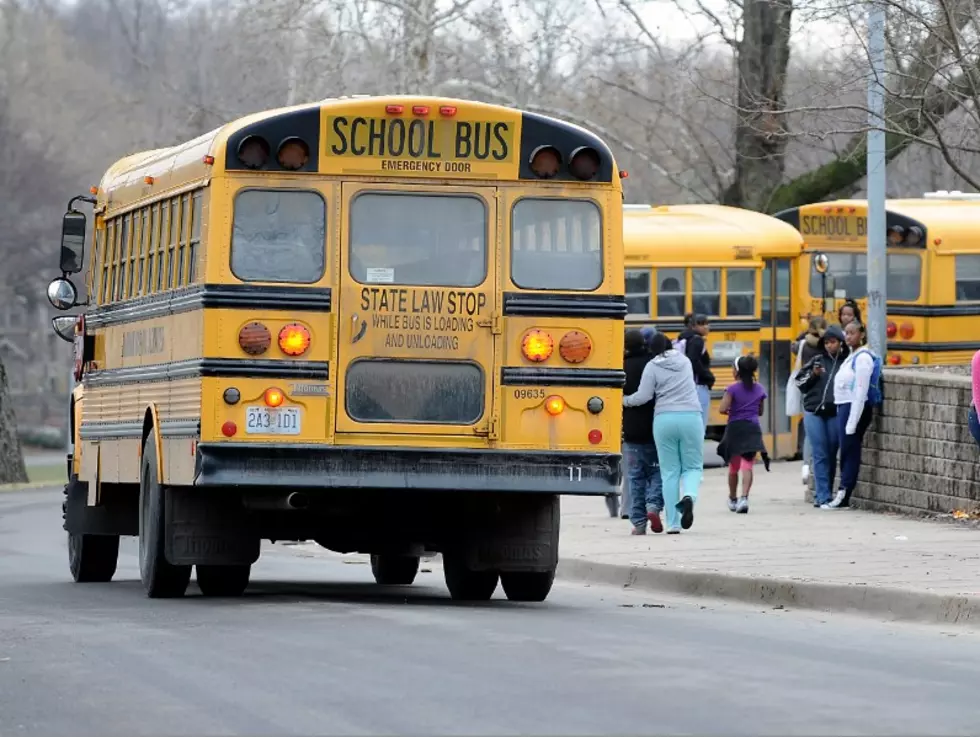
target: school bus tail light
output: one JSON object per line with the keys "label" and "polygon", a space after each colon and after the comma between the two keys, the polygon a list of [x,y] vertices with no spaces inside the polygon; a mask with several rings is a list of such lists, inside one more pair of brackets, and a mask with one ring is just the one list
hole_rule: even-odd
{"label": "school bus tail light", "polygon": [[573,176],[582,181],[588,181],[594,178],[599,170],[600,160],[598,152],[594,149],[590,147],[581,147],[573,151],[570,161],[569,169]]}
{"label": "school bus tail light", "polygon": [[603,437],[601,431],[597,429],[592,429],[588,434],[588,438],[590,443],[594,445],[602,442]]}
{"label": "school bus tail light", "polygon": [[233,437],[237,432],[237,424],[231,421],[226,421],[221,428],[222,434],[226,437]]}
{"label": "school bus tail light", "polygon": [[284,169],[293,171],[301,169],[306,166],[309,159],[310,152],[308,144],[302,139],[298,137],[288,137],[280,145],[277,154],[277,160],[280,166]]}
{"label": "school bus tail light", "polygon": [[545,179],[553,178],[558,172],[561,166],[561,155],[554,146],[540,146],[533,151],[530,160],[529,165],[533,173],[540,178]]}
{"label": "school bus tail light", "polygon": [[284,400],[284,395],[281,389],[270,387],[264,393],[264,401],[267,406],[272,407],[278,407],[282,405]]}
{"label": "school bus tail light", "polygon": [[529,360],[533,362],[542,362],[548,359],[552,354],[554,346],[554,342],[551,335],[541,330],[535,329],[527,332],[522,339],[522,354]]}
{"label": "school bus tail light", "polygon": [[250,135],[243,139],[239,145],[237,151],[239,160],[248,168],[253,169],[259,169],[263,167],[268,160],[271,150],[269,144],[264,138],[254,135]]}
{"label": "school bus tail light", "polygon": [[401,115],[404,111],[404,106],[395,104],[388,104],[385,109],[386,113],[390,115]]}
{"label": "school bus tail light", "polygon": [[451,117],[455,116],[457,112],[457,108],[454,106],[440,106],[440,114],[446,117]]}
{"label": "school bus tail light", "polygon": [[886,325],[886,334],[888,338],[894,338],[897,333],[898,329],[896,323],[892,321],[888,321]]}
{"label": "school bus tail light", "polygon": [[544,405],[547,412],[552,416],[558,416],[565,410],[565,402],[563,398],[556,395],[552,395],[546,399]]}
{"label": "school bus tail light", "polygon": [[910,339],[914,336],[915,332],[914,327],[911,323],[905,321],[899,328],[899,333],[902,338],[906,340]]}
{"label": "school bus tail light", "polygon": [[417,105],[412,107],[412,113],[417,116],[425,116],[429,115],[430,109],[428,106],[421,105]]}
{"label": "school bus tail light", "polygon": [[243,326],[240,330],[238,338],[240,347],[245,353],[255,356],[263,354],[268,349],[271,344],[271,334],[268,328],[264,324],[257,322],[250,322]]}
{"label": "school bus tail light", "polygon": [[592,346],[589,336],[580,331],[570,331],[563,336],[559,343],[559,352],[561,356],[566,362],[574,364],[581,363],[587,359],[591,352]]}
{"label": "school bus tail light", "polygon": [[296,323],[292,323],[283,327],[280,331],[278,337],[278,342],[281,350],[286,354],[292,356],[299,356],[306,352],[310,346],[311,338],[309,330],[303,325]]}
{"label": "school bus tail light", "polygon": [[901,356],[899,355],[893,354],[888,357],[888,363],[892,365],[899,365],[901,362]]}

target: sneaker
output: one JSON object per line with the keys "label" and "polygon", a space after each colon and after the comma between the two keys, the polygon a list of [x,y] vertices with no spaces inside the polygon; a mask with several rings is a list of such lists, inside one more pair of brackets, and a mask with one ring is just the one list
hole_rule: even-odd
{"label": "sneaker", "polygon": [[645,526],[634,526],[631,531],[631,535],[646,535],[647,533]]}
{"label": "sneaker", "polygon": [[826,503],[819,505],[819,508],[823,510],[835,510],[839,509],[839,507],[835,507],[830,504],[832,503]]}
{"label": "sneaker", "polygon": [[646,514],[649,521],[652,532],[657,533],[661,533],[663,530],[663,526],[659,511],[650,511]]}
{"label": "sneaker", "polygon": [[836,493],[834,497],[828,504],[829,508],[839,508],[843,501],[846,495],[846,491],[843,489],[839,489]]}
{"label": "sneaker", "polygon": [[805,486],[808,482],[810,474],[810,467],[808,463],[804,463],[802,467],[802,482]]}
{"label": "sneaker", "polygon": [[667,529],[666,534],[671,535],[681,534],[680,533],[680,529],[676,528],[671,528]]}
{"label": "sneaker", "polygon": [[736,512],[737,508],[737,499],[728,498],[728,507],[731,512]]}
{"label": "sneaker", "polygon": [[694,504],[693,500],[690,496],[686,496],[681,499],[678,505],[682,515],[681,518],[681,527],[684,529],[689,529],[693,523],[693,508]]}
{"label": "sneaker", "polygon": [[749,510],[749,505],[747,497],[743,496],[738,499],[737,505],[736,512],[740,514],[747,514]]}

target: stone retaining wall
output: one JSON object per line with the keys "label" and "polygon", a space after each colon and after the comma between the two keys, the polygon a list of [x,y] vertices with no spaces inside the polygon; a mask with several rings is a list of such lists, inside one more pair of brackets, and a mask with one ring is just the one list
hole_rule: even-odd
{"label": "stone retaining wall", "polygon": [[[948,514],[958,510],[973,512],[980,506],[980,452],[968,429],[967,416],[972,397],[969,366],[889,369],[884,370],[884,401],[865,437],[862,468],[852,502],[855,507],[875,510],[917,514]],[[806,497],[812,501],[812,480]]]}

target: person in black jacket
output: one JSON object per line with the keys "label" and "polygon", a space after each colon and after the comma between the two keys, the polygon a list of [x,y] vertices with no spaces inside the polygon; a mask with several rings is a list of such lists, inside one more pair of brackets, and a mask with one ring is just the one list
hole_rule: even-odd
{"label": "person in black jacket", "polygon": [[[630,520],[633,526],[632,535],[646,535],[648,522],[653,532],[660,533],[664,529],[660,515],[664,505],[658,453],[653,435],[653,420],[655,400],[639,406],[623,408],[623,452],[626,463],[628,491],[631,502]],[[625,336],[626,355],[624,361],[625,377],[624,396],[637,392],[644,369],[651,358],[644,336],[637,330],[628,330]]]}
{"label": "person in black jacket", "polygon": [[690,313],[685,318],[685,329],[680,334],[674,344],[675,349],[685,354],[692,363],[696,387],[701,406],[704,426],[707,430],[710,406],[710,392],[715,382],[715,377],[710,369],[711,361],[706,345],[705,338],[710,330],[707,315]]}
{"label": "person in black jacket", "polygon": [[839,442],[834,391],[834,379],[848,352],[844,340],[844,334],[838,325],[830,325],[819,342],[821,352],[804,365],[795,382],[803,394],[804,422],[806,434],[812,449],[815,488],[814,507],[822,507],[831,501],[837,462]]}

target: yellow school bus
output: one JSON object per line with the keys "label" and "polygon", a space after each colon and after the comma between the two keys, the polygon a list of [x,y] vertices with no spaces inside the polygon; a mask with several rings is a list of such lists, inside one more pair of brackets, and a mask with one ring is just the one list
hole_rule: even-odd
{"label": "yellow school bus", "polygon": [[684,316],[690,312],[708,315],[711,327],[707,342],[716,379],[706,437],[720,440],[726,419],[717,409],[725,388],[732,380],[732,363],[737,356],[751,354],[759,357],[760,379],[769,394],[764,421],[768,449],[774,457],[793,457],[796,453],[795,426],[785,414],[785,389],[791,367],[790,345],[797,334],[797,306],[792,288],[792,273],[803,247],[799,232],[769,215],[718,205],[625,205],[624,210],[624,241],[626,274],[627,328],[651,325],[675,339],[683,328]]}
{"label": "yellow school bus", "polygon": [[[559,494],[608,496],[619,486],[623,332],[622,187],[609,146],[586,129],[536,114],[463,100],[415,97],[334,99],[250,115],[184,144],[125,157],[107,171],[91,197],[74,198],[64,219],[60,278],[51,282],[48,297],[61,310],[80,304],[69,275],[87,271],[85,312],[56,319],[55,330],[75,343],[77,388],[71,402],[74,443],[65,503],[71,570],[77,582],[112,579],[120,535],[138,535],[142,584],[150,597],[183,596],[193,567],[203,595],[240,595],[264,540],[313,540],[333,551],[368,553],[379,584],[410,584],[424,554],[442,553],[448,591],[457,599],[490,599],[499,582],[509,599],[541,602],[550,592],[558,560]],[[74,206],[80,199],[94,205],[93,248],[85,260],[86,216]]]}
{"label": "yellow school bus", "polygon": [[[923,198],[886,201],[887,261],[886,305],[887,361],[892,365],[967,364],[980,346],[980,329],[976,319],[980,314],[980,195],[955,192],[926,193]],[[842,200],[814,204],[781,212],[776,216],[798,228],[806,244],[797,288],[807,308],[802,316],[805,320],[810,314],[825,314],[828,320],[837,321],[836,311],[847,297],[856,300],[865,315],[869,298],[867,287],[867,202],[863,200]]]}

